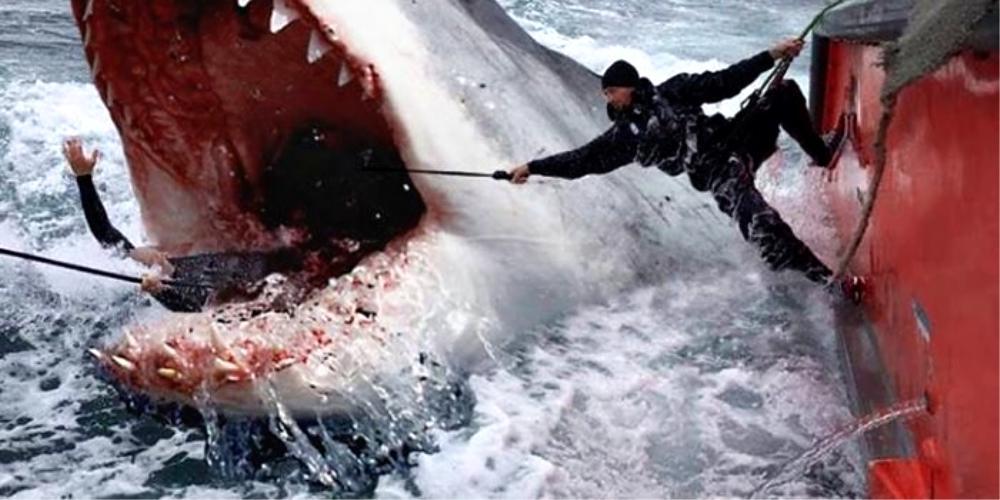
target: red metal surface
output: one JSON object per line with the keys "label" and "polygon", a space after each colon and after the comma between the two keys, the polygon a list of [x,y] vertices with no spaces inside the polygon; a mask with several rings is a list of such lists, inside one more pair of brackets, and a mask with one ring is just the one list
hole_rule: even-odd
{"label": "red metal surface", "polygon": [[930,472],[928,467],[918,460],[894,459],[873,461],[869,465],[869,496],[874,499],[929,498],[933,496],[930,486]]}
{"label": "red metal surface", "polygon": [[[866,312],[874,326],[885,366],[900,400],[927,396],[934,414],[909,424],[916,440],[919,466],[927,468],[934,497],[999,497],[998,486],[998,298],[998,183],[1000,168],[998,132],[998,55],[962,53],[938,71],[902,92],[889,137],[889,160],[868,233],[851,270],[870,279],[871,286],[865,301]],[[857,114],[854,144],[857,154],[843,154],[826,186],[843,243],[853,231],[861,210],[860,194],[868,191],[872,170],[873,144],[881,109],[879,94],[884,77],[879,48],[833,42],[830,51],[823,118],[824,129],[831,129],[843,112]],[[872,493],[885,484],[873,478]],[[880,473],[895,474],[879,466]]]}

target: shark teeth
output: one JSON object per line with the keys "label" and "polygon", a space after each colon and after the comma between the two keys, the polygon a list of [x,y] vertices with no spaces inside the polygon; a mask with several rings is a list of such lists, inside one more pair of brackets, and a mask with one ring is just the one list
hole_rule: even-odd
{"label": "shark teeth", "polygon": [[333,45],[326,40],[321,33],[314,31],[311,34],[307,52],[307,60],[309,64],[314,63],[322,58],[327,53],[333,49]]}
{"label": "shark teeth", "polygon": [[92,74],[95,78],[101,74],[102,65],[101,62],[101,58],[99,53],[95,53],[91,66],[92,66]]}
{"label": "shark teeth", "polygon": [[114,355],[110,358],[116,365],[125,370],[130,372],[135,370],[136,368],[135,364],[129,360],[120,356]]}
{"label": "shark teeth", "polygon": [[[375,97],[375,75],[374,66],[369,65],[364,68],[361,80],[365,99],[371,99]],[[380,219],[382,214],[376,214],[376,219]]]}
{"label": "shark teeth", "polygon": [[176,361],[181,359],[179,353],[172,347],[166,343],[162,343],[161,347],[164,353],[172,359]]}
{"label": "shark teeth", "polygon": [[251,3],[252,0],[237,0],[237,3],[240,8],[244,8]]}
{"label": "shark teeth", "polygon": [[[139,349],[139,344],[137,340],[134,335],[130,332],[126,332],[123,337],[126,347],[130,349]],[[109,98],[112,94],[112,90],[109,84],[107,91]]]}
{"label": "shark teeth", "polygon": [[159,376],[169,380],[173,380],[175,381],[181,379],[181,374],[176,369],[168,368],[160,368],[156,371]]}
{"label": "shark teeth", "polygon": [[338,86],[341,87],[345,86],[353,80],[353,76],[347,64],[345,62],[341,67],[338,77]]}
{"label": "shark teeth", "polygon": [[87,350],[88,353],[98,360],[103,361],[105,358],[104,354],[100,351],[96,349],[91,348]]}
{"label": "shark teeth", "polygon": [[214,363],[214,367],[219,371],[231,373],[242,372],[242,368],[238,365],[232,362],[225,360],[221,358],[215,358]]}
{"label": "shark teeth", "polygon": [[275,0],[270,23],[270,29],[272,33],[277,33],[294,21],[300,17],[298,11],[289,5],[287,0]]}
{"label": "shark teeth", "polygon": [[86,29],[84,33],[84,37],[83,44],[84,42],[84,47],[89,47],[91,43],[93,31],[95,31],[92,29]]}
{"label": "shark teeth", "polygon": [[209,336],[212,348],[217,353],[224,353],[228,351],[228,347],[222,338],[215,324],[211,324],[209,328]]}

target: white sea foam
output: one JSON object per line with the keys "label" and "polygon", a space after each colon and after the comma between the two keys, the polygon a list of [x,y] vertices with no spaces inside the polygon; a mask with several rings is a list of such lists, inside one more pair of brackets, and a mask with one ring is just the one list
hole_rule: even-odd
{"label": "white sea foam", "polygon": [[[420,458],[415,484],[428,497],[685,497],[746,495],[778,463],[796,455],[824,432],[850,420],[832,354],[835,341],[824,296],[816,294],[794,299],[801,290],[773,295],[760,291],[761,277],[754,273],[731,272],[714,278],[690,277],[622,297],[605,306],[581,311],[552,326],[535,332],[497,371],[472,381],[478,400],[475,418],[470,428],[440,435],[441,452]],[[785,495],[811,495],[808,480],[789,485]],[[380,496],[395,497],[401,485],[389,480],[380,490]],[[849,462],[827,464],[835,473],[854,474]]]}

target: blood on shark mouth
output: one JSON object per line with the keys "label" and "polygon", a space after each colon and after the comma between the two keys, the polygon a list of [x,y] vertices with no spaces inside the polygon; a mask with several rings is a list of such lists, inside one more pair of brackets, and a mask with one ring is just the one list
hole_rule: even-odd
{"label": "blood on shark mouth", "polygon": [[[409,264],[405,250],[379,252],[412,236],[427,209],[423,198],[404,173],[361,173],[362,168],[404,169],[397,126],[387,109],[377,67],[353,54],[336,27],[306,0],[72,0],[94,81],[120,133],[146,230],[157,244],[175,254],[272,249],[290,245],[315,250],[327,263],[322,282],[334,277],[332,284],[279,311],[263,306],[256,312],[247,312],[273,298],[264,297],[253,304],[174,321],[170,326],[134,328],[122,341],[104,351],[93,351],[116,378],[133,388],[189,403],[198,391],[207,390],[241,411],[255,411],[259,402],[240,384],[282,373],[280,385],[311,394],[299,397],[298,408],[329,403],[315,374],[319,363],[330,380],[338,377],[325,350],[343,349],[344,339],[363,335],[371,345],[385,344],[386,331],[376,324],[368,295],[394,285],[399,270]],[[353,367],[357,362],[347,350],[337,354]],[[366,269],[354,268],[367,258]],[[310,308],[307,315],[293,309]]]}
{"label": "blood on shark mouth", "polygon": [[334,26],[318,17],[306,2],[298,0],[158,0],[154,2],[119,0],[72,0],[96,85],[120,132],[147,230],[158,245],[179,253],[251,249],[293,243],[351,240],[362,245],[364,254],[417,225],[425,210],[422,197],[403,174],[382,175],[360,172],[363,167],[403,168],[391,121],[384,109],[382,86],[375,66],[353,55]]}

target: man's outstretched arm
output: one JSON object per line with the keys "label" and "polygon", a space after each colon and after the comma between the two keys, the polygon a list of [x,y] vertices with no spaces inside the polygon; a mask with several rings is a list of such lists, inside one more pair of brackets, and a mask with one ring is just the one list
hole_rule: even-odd
{"label": "man's outstretched arm", "polygon": [[608,173],[635,160],[637,141],[634,135],[616,125],[598,137],[580,148],[546,157],[515,168],[510,173],[514,184],[525,183],[530,175],[537,175],[570,179],[576,179],[587,175]]}
{"label": "man's outstretched arm", "polygon": [[720,71],[697,74],[678,74],[660,85],[660,89],[680,102],[697,105],[722,101],[736,96],[758,78],[761,74],[774,67],[775,61],[790,57],[796,57],[802,50],[804,41],[796,39],[790,39],[781,42],[769,49]]}

